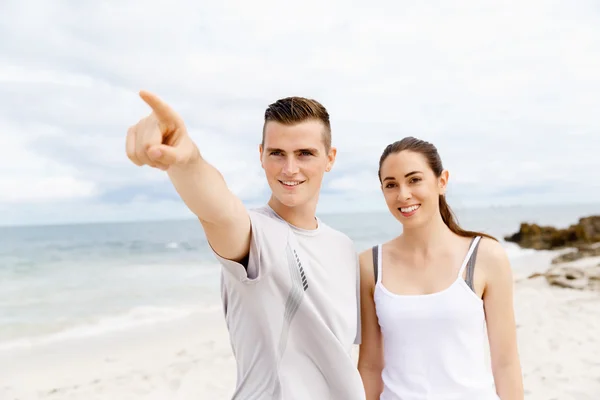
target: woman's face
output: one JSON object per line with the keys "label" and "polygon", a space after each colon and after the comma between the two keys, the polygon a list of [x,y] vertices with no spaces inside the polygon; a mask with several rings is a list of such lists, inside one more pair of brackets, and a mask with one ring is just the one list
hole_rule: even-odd
{"label": "woman's face", "polygon": [[439,198],[445,191],[448,173],[444,170],[440,177],[436,177],[424,156],[420,153],[406,150],[391,154],[383,161],[381,168],[382,191],[389,210],[406,228],[418,226],[432,219],[432,217],[440,213],[439,206]]}

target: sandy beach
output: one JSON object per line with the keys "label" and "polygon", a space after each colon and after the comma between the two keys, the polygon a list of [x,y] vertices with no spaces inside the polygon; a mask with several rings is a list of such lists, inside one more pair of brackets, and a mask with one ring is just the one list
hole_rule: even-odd
{"label": "sandy beach", "polygon": [[[0,352],[0,400],[53,399],[57,400],[94,399],[126,400],[134,399],[229,399],[235,380],[235,366],[220,308],[216,307],[179,320],[95,337],[80,338],[33,347]],[[600,293],[552,287],[547,284],[544,278],[526,279],[523,272],[516,276],[515,299],[519,342],[527,400],[596,400],[600,394]],[[575,264],[598,265],[600,258],[578,260]]]}

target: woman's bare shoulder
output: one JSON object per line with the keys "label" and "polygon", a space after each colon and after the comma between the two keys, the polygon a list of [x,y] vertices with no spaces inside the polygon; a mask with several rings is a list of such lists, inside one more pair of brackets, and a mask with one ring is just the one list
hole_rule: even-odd
{"label": "woman's bare shoulder", "polygon": [[485,271],[487,275],[491,277],[501,275],[510,274],[512,273],[509,259],[506,251],[500,242],[487,237],[483,237],[480,242],[479,248],[477,254],[477,268],[482,267]]}

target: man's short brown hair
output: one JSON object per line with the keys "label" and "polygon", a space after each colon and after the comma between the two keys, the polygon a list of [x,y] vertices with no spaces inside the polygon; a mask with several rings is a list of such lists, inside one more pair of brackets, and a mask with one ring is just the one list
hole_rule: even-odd
{"label": "man's short brown hair", "polygon": [[316,120],[322,122],[324,126],[323,139],[326,151],[329,151],[331,147],[331,131],[329,115],[325,107],[316,100],[299,97],[289,97],[278,100],[269,105],[265,112],[262,140],[264,146],[266,124],[270,121],[274,121],[286,125],[292,125],[311,120]]}

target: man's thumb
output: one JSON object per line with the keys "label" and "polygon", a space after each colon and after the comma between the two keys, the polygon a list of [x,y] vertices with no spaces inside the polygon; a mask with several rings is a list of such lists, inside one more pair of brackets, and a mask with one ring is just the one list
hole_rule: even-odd
{"label": "man's thumb", "polygon": [[181,161],[178,153],[176,148],[162,144],[160,145],[153,146],[148,149],[147,153],[150,159],[165,165],[172,165],[177,163]]}

